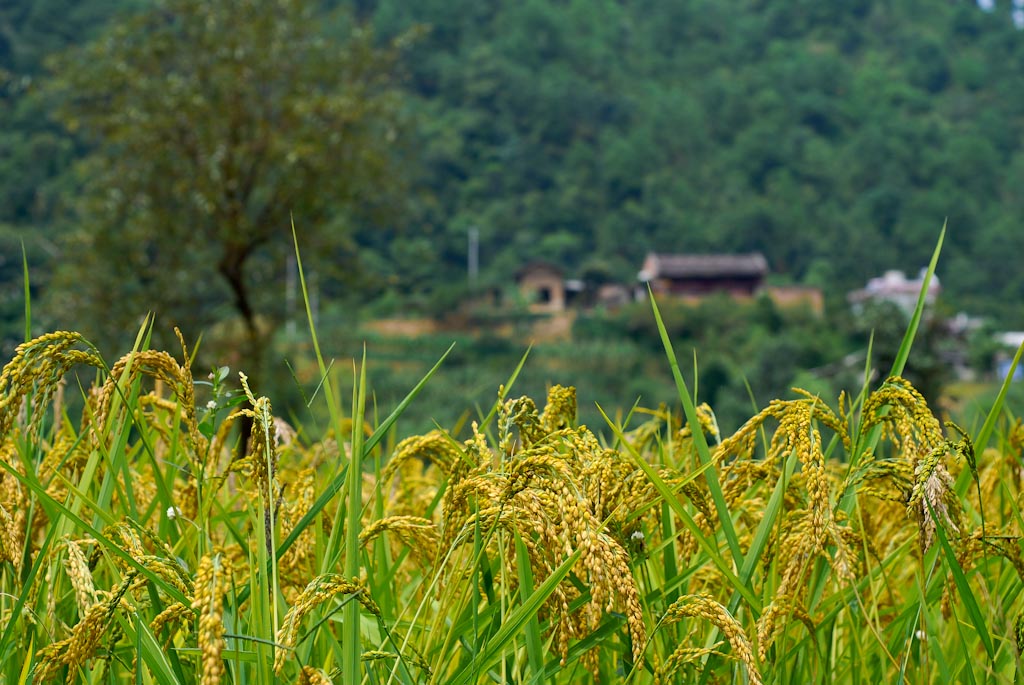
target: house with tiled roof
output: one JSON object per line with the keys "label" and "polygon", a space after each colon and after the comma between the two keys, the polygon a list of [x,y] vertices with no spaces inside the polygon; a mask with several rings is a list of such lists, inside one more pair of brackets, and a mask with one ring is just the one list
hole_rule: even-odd
{"label": "house with tiled roof", "polygon": [[715,293],[724,293],[737,297],[752,297],[763,287],[768,273],[767,259],[760,253],[734,254],[671,254],[650,252],[646,257],[638,276],[639,281],[650,288],[653,293],[685,297],[701,297]]}

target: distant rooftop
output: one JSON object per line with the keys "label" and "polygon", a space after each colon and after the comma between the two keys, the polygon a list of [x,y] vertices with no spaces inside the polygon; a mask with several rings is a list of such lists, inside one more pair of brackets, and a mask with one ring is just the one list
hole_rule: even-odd
{"label": "distant rooftop", "polygon": [[649,253],[644,263],[644,269],[637,275],[641,281],[649,281],[658,278],[703,278],[723,276],[739,276],[762,277],[768,273],[767,259],[760,253],[736,254],[679,254]]}

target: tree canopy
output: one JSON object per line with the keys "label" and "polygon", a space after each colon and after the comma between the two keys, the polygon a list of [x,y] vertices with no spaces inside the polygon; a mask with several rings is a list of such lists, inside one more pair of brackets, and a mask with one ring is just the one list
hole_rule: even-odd
{"label": "tree canopy", "polygon": [[57,77],[53,84],[60,121],[89,147],[79,169],[82,188],[70,250],[79,257],[63,266],[60,285],[66,309],[104,313],[93,333],[102,339],[123,336],[125,323],[138,319],[154,306],[162,322],[201,330],[234,309],[245,329],[247,367],[258,364],[273,317],[280,315],[281,291],[272,285],[284,276],[284,255],[291,247],[291,221],[301,228],[305,246],[323,262],[343,261],[351,212],[382,206],[399,188],[396,149],[402,126],[395,80],[398,44],[378,45],[371,30],[357,24],[347,24],[344,42],[325,36],[317,6],[305,0],[244,0],[210,3],[203,0],[165,0],[110,27],[99,39],[63,56],[54,66]]}

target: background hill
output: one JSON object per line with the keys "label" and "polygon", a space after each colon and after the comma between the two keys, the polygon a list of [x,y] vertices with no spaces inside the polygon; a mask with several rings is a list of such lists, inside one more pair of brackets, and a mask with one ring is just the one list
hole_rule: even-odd
{"label": "background hill", "polygon": [[[794,281],[819,285],[834,293],[858,287],[869,277],[893,267],[915,272],[926,262],[941,223],[948,216],[951,242],[939,276],[957,305],[1019,318],[1022,312],[1005,306],[1024,295],[1024,276],[1005,255],[1024,253],[1023,229],[1024,35],[1013,26],[1008,9],[986,13],[971,2],[820,2],[792,0],[761,2],[617,2],[602,0],[499,2],[395,2],[362,3],[363,14],[387,35],[419,22],[432,27],[411,54],[409,86],[426,125],[421,129],[425,184],[431,202],[420,210],[432,244],[455,278],[463,261],[466,229],[475,225],[482,232],[484,269],[503,280],[525,259],[542,257],[576,270],[605,270],[620,278],[633,278],[646,250],[763,251],[774,271]],[[394,251],[392,264],[403,265],[401,249]]]}
{"label": "background hill", "polygon": [[[773,282],[821,286],[836,313],[845,308],[845,294],[890,267],[915,273],[927,260],[946,217],[950,229],[939,270],[947,310],[994,316],[1001,329],[1024,327],[1024,228],[1024,33],[1014,24],[1013,5],[984,10],[973,2],[771,0],[728,3],[693,0],[360,1],[307,3],[323,36],[342,45],[363,34],[380,46],[399,45],[394,71],[392,171],[377,180],[380,197],[357,193],[355,206],[330,203],[298,230],[344,237],[305,256],[330,324],[345,330],[353,318],[444,313],[467,301],[467,237],[472,229],[480,236],[480,288],[508,288],[521,265],[539,258],[562,267],[569,277],[632,282],[646,251],[762,251],[770,264]],[[96,191],[86,163],[105,153],[95,137],[69,132],[59,87],[70,60],[56,57],[104,36],[118,19],[185,0],[8,0],[0,10],[0,327],[6,354],[23,336],[21,242],[25,245],[37,302],[36,325],[52,320],[103,342],[100,321],[127,337],[147,310],[157,311],[159,333],[179,323],[191,339],[221,322],[231,331],[229,292],[203,267],[219,259],[218,245],[195,240],[164,270],[158,241],[139,247],[155,266],[136,270],[118,259],[117,231],[85,201]],[[245,277],[267,322],[279,322],[285,313],[289,226],[273,226]],[[819,343],[809,365],[827,364],[850,351],[848,344]],[[238,2],[245,17],[268,9],[260,2]],[[100,229],[113,231],[114,241],[81,240]],[[83,297],[87,282],[104,291],[102,301]]]}
{"label": "background hill", "polygon": [[[941,274],[950,298],[980,309],[1023,299],[1024,275],[1005,255],[1024,253],[1024,193],[1024,38],[1005,7],[986,13],[974,3],[773,0],[769,2],[538,0],[507,2],[365,0],[339,4],[376,28],[382,39],[418,26],[425,28],[406,55],[408,106],[416,121],[416,190],[402,216],[360,232],[369,286],[415,289],[464,281],[467,229],[480,229],[484,275],[497,282],[508,278],[525,260],[542,257],[574,270],[602,271],[630,279],[649,250],[763,250],[776,273],[829,288],[851,289],[890,266],[915,271],[925,261],[944,218],[949,217],[951,246]],[[34,97],[47,55],[94,37],[113,14],[147,5],[139,0],[12,0],[0,12],[0,66],[4,71],[0,181],[0,221],[15,228],[32,227],[40,246],[57,233],[55,211],[75,189],[55,181],[81,150],[46,117],[46,103]]]}

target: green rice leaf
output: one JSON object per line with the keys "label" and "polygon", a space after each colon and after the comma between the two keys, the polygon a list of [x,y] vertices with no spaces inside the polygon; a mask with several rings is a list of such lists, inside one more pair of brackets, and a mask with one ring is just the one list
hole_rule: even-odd
{"label": "green rice leaf", "polygon": [[[543,651],[539,621],[536,614],[528,618],[525,628],[525,638],[528,661],[534,674],[542,674],[544,669]],[[517,571],[518,572],[520,592],[522,596],[531,596],[534,590],[534,583],[530,560],[529,553],[518,531],[514,531],[515,535]]]}
{"label": "green rice leaf", "polygon": [[1014,380],[1014,375],[1024,353],[1024,343],[1022,343],[1013,357],[1009,370],[1002,384],[996,399],[987,415],[982,427],[975,442],[975,449],[977,454],[981,454],[986,447],[993,431],[997,420],[1004,406],[1007,394]]}
{"label": "green rice leaf", "polygon": [[[680,370],[676,356],[653,293],[648,291],[657,326],[677,389],[677,393],[682,403],[688,424],[691,428],[693,442],[702,465],[707,465],[711,463],[710,451],[696,412],[696,408]],[[719,524],[724,533],[732,556],[736,563],[743,558],[738,539],[718,478],[717,471],[713,469],[705,470],[705,476],[715,506]]]}
{"label": "green rice leaf", "polygon": [[[990,660],[995,660],[995,651],[981,609],[954,551],[949,542],[940,520],[927,498],[925,501],[928,506],[929,512],[935,522],[935,532],[960,597]],[[965,653],[970,653],[964,645]],[[961,634],[961,643],[963,638]]]}
{"label": "green rice leaf", "polygon": [[524,599],[520,605],[506,615],[499,630],[488,640],[474,661],[457,674],[448,685],[466,685],[472,682],[482,673],[487,672],[510,648],[513,640],[527,624],[531,617],[535,617],[540,608],[557,586],[566,576],[581,556],[581,551],[577,550],[564,561],[534,592]]}
{"label": "green rice leaf", "polygon": [[902,375],[927,302],[928,291],[936,268],[943,243],[946,230],[946,223],[944,223],[927,270],[922,280],[922,287],[911,319],[888,376],[895,376]]}

